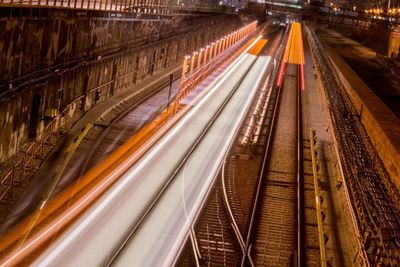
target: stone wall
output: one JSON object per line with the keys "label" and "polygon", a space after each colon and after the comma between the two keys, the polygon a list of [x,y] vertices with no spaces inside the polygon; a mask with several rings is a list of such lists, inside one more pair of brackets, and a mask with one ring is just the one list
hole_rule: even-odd
{"label": "stone wall", "polygon": [[4,68],[0,68],[0,79],[3,84],[0,105],[0,163],[17,152],[19,148],[29,140],[37,137],[51,118],[77,99],[81,99],[80,104],[74,106],[77,112],[83,112],[113,95],[125,91],[132,85],[160,70],[181,61],[184,55],[207,44],[214,39],[241,26],[237,16],[216,15],[212,16],[191,17],[191,19],[174,18],[169,21],[141,21],[83,18],[14,18],[0,21],[0,48],[0,62]]}
{"label": "stone wall", "polygon": [[[66,64],[75,64],[79,61],[88,60],[116,52],[129,47],[134,47],[179,33],[187,32],[193,27],[205,23],[211,18],[207,17],[202,18],[196,17],[192,26],[193,19],[189,20],[178,17],[167,19],[138,20],[132,19],[121,20],[98,17],[63,17],[56,14],[52,16],[40,17],[0,17],[0,65],[0,95],[12,87],[14,91],[29,79],[33,78],[38,74],[43,75]],[[226,16],[216,17],[213,22],[219,23]]]}
{"label": "stone wall", "polygon": [[147,35],[154,34],[156,28],[162,28],[168,25],[171,21],[147,22],[140,22],[136,21],[124,22],[109,19],[91,18],[80,19],[72,18],[49,17],[41,18],[1,18],[0,23],[0,61],[3,67],[0,71],[0,83],[7,81],[18,79],[22,76],[28,75],[35,71],[52,67],[61,64],[74,61],[96,55],[100,55],[114,48],[124,47],[140,40],[139,38]]}

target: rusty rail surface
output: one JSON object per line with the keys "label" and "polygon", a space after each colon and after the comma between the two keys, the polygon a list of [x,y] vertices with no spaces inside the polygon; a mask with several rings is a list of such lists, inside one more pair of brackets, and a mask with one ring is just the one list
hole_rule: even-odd
{"label": "rusty rail surface", "polygon": [[357,113],[349,100],[334,68],[315,32],[307,27],[306,30],[310,44],[313,49],[315,62],[323,81],[324,89],[328,98],[330,115],[333,125],[334,138],[337,143],[337,150],[340,164],[342,168],[344,184],[356,234],[359,240],[360,255],[366,266],[397,266],[400,261],[400,224],[399,211],[396,207],[393,199],[398,193],[397,189],[390,184],[387,174],[379,157],[374,150],[375,161],[368,150],[373,148],[366,132],[357,116],[352,115]]}

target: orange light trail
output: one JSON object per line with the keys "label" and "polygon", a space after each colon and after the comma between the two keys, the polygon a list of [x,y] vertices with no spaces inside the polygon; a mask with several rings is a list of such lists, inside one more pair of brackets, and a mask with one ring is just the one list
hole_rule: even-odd
{"label": "orange light trail", "polygon": [[254,47],[249,50],[248,53],[254,55],[258,56],[261,51],[265,45],[268,41],[267,39],[260,39],[254,46]]}
{"label": "orange light trail", "polygon": [[305,61],[304,56],[304,49],[303,44],[301,24],[297,22],[293,22],[290,29],[289,36],[287,41],[283,58],[280,68],[278,77],[277,82],[277,86],[281,87],[286,65],[287,64],[294,64],[299,65],[299,72],[300,86],[303,91],[305,89],[304,68]]}
{"label": "orange light trail", "polygon": [[292,24],[287,45],[285,52],[284,58],[284,62],[290,64],[304,65],[304,52],[302,39],[302,35],[301,24],[297,22],[292,23]]}

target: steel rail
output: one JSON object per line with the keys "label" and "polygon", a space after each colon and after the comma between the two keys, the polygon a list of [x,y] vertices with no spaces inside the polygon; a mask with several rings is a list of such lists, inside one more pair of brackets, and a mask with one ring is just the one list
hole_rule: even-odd
{"label": "steel rail", "polygon": [[202,260],[203,258],[201,254],[201,252],[199,248],[197,240],[195,231],[193,225],[192,226],[190,232],[190,236],[192,240],[192,244],[194,252],[197,257],[197,261]]}
{"label": "steel rail", "polygon": [[302,122],[301,87],[302,80],[301,73],[301,64],[298,67],[297,79],[298,83],[297,92],[297,127],[296,125],[297,133],[297,196],[297,226],[298,230],[297,237],[297,266],[305,266],[305,246],[304,239],[305,241],[304,212],[304,190],[303,157],[303,133]]}
{"label": "steel rail", "polygon": [[[277,88],[278,92],[277,99],[276,97],[276,102],[271,122],[271,127],[269,131],[267,144],[265,152],[263,158],[262,165],[258,181],[257,186],[256,194],[254,200],[253,208],[249,225],[248,233],[245,246],[246,247],[246,251],[248,251],[251,244],[250,245],[250,240],[255,220],[256,213],[261,193],[261,189],[262,181],[261,177],[263,176],[262,174],[266,172],[267,165],[269,158],[269,153],[271,149],[272,138],[273,130],[275,123],[277,114],[281,91],[279,88]],[[241,266],[245,266],[246,257],[252,258],[250,256],[250,255],[245,254],[242,260]],[[248,260],[252,261],[251,259]]]}
{"label": "steel rail", "polygon": [[227,189],[225,181],[225,174],[226,158],[225,156],[224,162],[222,166],[222,178],[221,176],[223,192],[225,204],[231,221],[231,225],[237,239],[242,250],[243,255],[247,254],[246,253],[246,248],[244,239],[240,232],[239,228],[230,205],[227,193]]}
{"label": "steel rail", "polygon": [[[233,212],[230,206],[227,193],[227,189],[225,181],[225,171],[226,159],[229,154],[228,152],[224,158],[221,165],[221,175],[223,191],[223,197],[229,216],[228,216],[231,221],[231,226],[242,250],[242,254],[246,254],[245,243],[233,214]],[[202,205],[197,213],[196,217],[193,222],[196,222],[201,210],[203,209],[210,192],[213,186],[210,186]],[[240,132],[241,126],[236,131],[232,140],[229,145],[231,148],[235,139],[236,141]],[[247,74],[252,68],[252,66],[256,63],[257,59],[250,67],[246,74],[244,75],[242,80],[238,83],[240,83],[246,78]],[[198,251],[197,240],[191,243],[196,246],[192,249],[195,251]],[[198,257],[196,260],[197,263],[201,257],[201,253],[199,252],[194,254]],[[239,125],[243,125],[246,119],[246,116],[240,121]],[[262,79],[268,79],[269,75],[268,76]],[[194,237],[196,235],[193,233]],[[193,225],[192,228],[193,230]]]}

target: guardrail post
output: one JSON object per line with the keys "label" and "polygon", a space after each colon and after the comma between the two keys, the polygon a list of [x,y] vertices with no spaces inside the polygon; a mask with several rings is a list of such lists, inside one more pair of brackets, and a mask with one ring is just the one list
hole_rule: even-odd
{"label": "guardrail post", "polygon": [[224,39],[224,45],[225,43],[224,48],[224,52],[227,48],[228,50],[229,44],[229,36],[225,36]]}
{"label": "guardrail post", "polygon": [[221,53],[222,47],[222,42],[223,42],[221,38],[219,41],[218,39],[218,49],[217,54],[219,55]]}
{"label": "guardrail post", "polygon": [[212,60],[213,56],[215,43],[213,42],[212,41],[210,48],[209,58],[208,61],[210,62]]}
{"label": "guardrail post", "polygon": [[214,48],[213,59],[217,56],[218,49],[219,45],[219,39],[215,44]]}
{"label": "guardrail post", "polygon": [[192,76],[194,67],[196,55],[198,54],[197,50],[196,52],[193,52],[190,66],[190,73],[189,77],[191,80]]}
{"label": "guardrail post", "polygon": [[197,66],[197,70],[199,70],[201,64],[202,56],[203,53],[205,49],[203,48],[202,47],[199,51],[198,55]]}
{"label": "guardrail post", "polygon": [[205,66],[207,62],[207,58],[210,47],[210,45],[207,45],[205,51],[204,55],[203,66]]}
{"label": "guardrail post", "polygon": [[183,83],[185,79],[185,75],[188,69],[188,61],[190,58],[190,56],[185,56],[184,59],[182,68],[181,83],[181,84]]}

